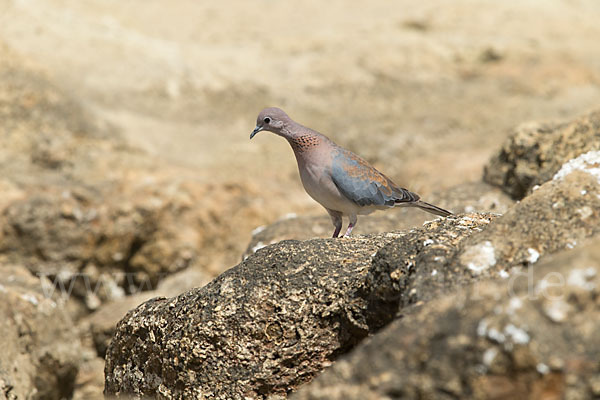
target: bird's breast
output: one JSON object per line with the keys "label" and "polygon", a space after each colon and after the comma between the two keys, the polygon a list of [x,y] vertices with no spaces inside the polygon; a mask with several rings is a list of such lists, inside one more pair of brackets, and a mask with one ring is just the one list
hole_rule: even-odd
{"label": "bird's breast", "polygon": [[302,183],[307,193],[316,201],[326,208],[346,213],[355,213],[358,207],[342,195],[331,178],[330,167],[316,163],[299,163],[299,170]]}

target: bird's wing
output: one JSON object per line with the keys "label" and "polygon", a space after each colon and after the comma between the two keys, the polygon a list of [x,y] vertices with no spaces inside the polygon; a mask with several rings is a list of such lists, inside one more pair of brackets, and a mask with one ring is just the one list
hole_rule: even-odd
{"label": "bird's wing", "polygon": [[333,181],[342,194],[351,201],[360,206],[387,206],[391,207],[398,203],[404,203],[417,201],[419,196],[403,188],[399,188],[388,178],[369,164],[366,160],[347,150],[340,148],[337,149],[332,162],[332,177]]}

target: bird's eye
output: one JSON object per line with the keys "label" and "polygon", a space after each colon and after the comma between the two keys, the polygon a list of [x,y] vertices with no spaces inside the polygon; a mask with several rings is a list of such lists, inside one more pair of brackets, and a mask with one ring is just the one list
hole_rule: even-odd
{"label": "bird's eye", "polygon": [[271,120],[269,117],[267,117],[263,119],[264,123],[269,124]]}

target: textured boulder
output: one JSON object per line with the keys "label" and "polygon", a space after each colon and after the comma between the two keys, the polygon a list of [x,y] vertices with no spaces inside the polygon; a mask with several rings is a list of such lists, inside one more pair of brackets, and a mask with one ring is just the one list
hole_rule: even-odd
{"label": "textured boulder", "polygon": [[193,287],[201,287],[210,281],[210,277],[202,270],[189,268],[169,276],[160,282],[156,290],[145,291],[120,298],[104,304],[96,311],[80,320],[76,326],[87,349],[88,353],[81,364],[75,385],[76,389],[73,395],[73,400],[103,400],[104,378],[104,358],[110,341],[115,331],[117,323],[123,318],[126,313],[148,299],[159,296],[174,296]]}
{"label": "textured boulder", "polygon": [[565,177],[548,182],[501,216],[491,219],[474,214],[463,217],[460,222],[464,229],[475,232],[462,240],[457,240],[453,232],[448,231],[442,221],[432,221],[425,225],[430,235],[424,238],[408,234],[401,240],[395,240],[381,249],[374,258],[373,265],[368,274],[368,278],[381,308],[386,307],[394,309],[430,300],[443,292],[452,291],[463,285],[471,283],[473,277],[507,277],[513,267],[526,267],[537,262],[540,257],[567,248],[572,248],[586,239],[600,233],[600,177],[581,171],[573,171]]}
{"label": "textured boulder", "polygon": [[145,301],[155,297],[163,296],[168,297],[176,296],[182,292],[190,289],[203,286],[210,281],[210,277],[204,272],[197,269],[189,268],[169,276],[160,282],[156,290],[145,291],[127,296],[105,304],[97,311],[82,319],[79,323],[80,329],[89,332],[98,356],[104,358],[111,338],[114,335],[117,323],[124,317],[127,312]]}
{"label": "textured boulder", "polygon": [[107,353],[105,374],[107,394],[139,394],[181,398],[199,396],[222,398],[256,397],[272,393],[284,393],[309,379],[331,362],[335,355],[344,352],[368,333],[368,327],[356,319],[361,309],[358,305],[353,309],[352,304],[371,255],[393,235],[386,238],[367,238],[360,240],[294,242],[286,241],[258,252],[236,267],[224,273],[204,288],[190,291],[172,299],[159,298],[148,301],[131,312],[120,322]]}
{"label": "textured boulder", "polygon": [[[309,380],[340,355],[348,351],[362,339],[388,322],[396,315],[388,309],[376,307],[375,287],[367,284],[366,277],[372,262],[380,248],[393,241],[402,240],[407,233],[400,232],[347,239],[319,239],[302,242],[286,241],[262,249],[203,288],[193,290],[171,299],[152,299],[127,314],[117,327],[117,331],[108,349],[105,373],[107,394],[162,395],[170,399],[191,396],[230,399],[284,395],[299,385]],[[487,217],[465,219],[457,215],[432,228],[422,227],[407,234],[422,242],[432,235],[430,229],[443,230],[457,242],[488,223]]]}
{"label": "textured boulder", "polygon": [[[461,264],[469,266],[476,273],[488,267],[507,268],[512,265],[527,265],[536,261],[540,256],[566,248],[572,248],[585,239],[600,233],[600,168],[595,175],[583,171],[573,170],[563,178],[558,178],[545,183],[493,223],[483,232],[470,238],[464,242],[464,248],[459,257]],[[488,251],[494,255],[495,263],[482,262],[480,256]],[[600,152],[598,152],[598,160],[600,163]]]}
{"label": "textured boulder", "polygon": [[535,399],[588,399],[600,395],[600,336],[597,332],[600,328],[600,240],[596,239],[586,247],[557,254],[534,266],[526,273],[516,274],[505,280],[486,281],[464,287],[460,290],[417,307],[407,307],[405,315],[365,342],[290,398],[307,400],[360,400],[424,398],[441,399],[469,398],[480,399],[526,398]]}
{"label": "textured boulder", "polygon": [[[404,316],[356,350],[297,394],[299,399],[449,398],[517,398],[533,393],[533,398],[589,398],[600,393],[598,358],[600,342],[594,333],[598,328],[598,274],[600,270],[600,212],[600,152],[591,152],[565,163],[552,181],[545,183],[502,216],[494,219],[485,228],[456,243],[442,229],[423,243],[405,235],[405,243],[394,241],[382,248],[374,258],[367,277],[380,307]],[[591,237],[597,238],[586,247],[559,255],[540,265],[537,260],[562,249],[574,247]],[[469,277],[493,277],[495,281],[475,281]],[[410,245],[423,250],[410,252]],[[440,224],[436,220],[426,225]]]}
{"label": "textured boulder", "polygon": [[525,267],[536,262],[539,258],[562,249],[573,247],[585,239],[600,233],[600,183],[596,177],[579,170],[563,178],[548,182],[503,215],[493,218],[475,214],[466,215],[459,221],[463,229],[476,232],[463,239],[447,229],[443,221],[438,220],[427,223],[425,227],[430,236],[414,235],[412,231],[382,248],[375,257],[367,278],[378,308],[396,312],[406,306],[425,302],[440,295],[472,282],[474,277],[506,277],[513,267]]}
{"label": "textured boulder", "polygon": [[600,150],[600,111],[596,111],[567,123],[533,123],[521,125],[507,140],[499,152],[487,164],[484,171],[484,180],[489,183],[500,187],[516,199],[521,199],[535,186],[550,180],[565,162],[589,151]]}
{"label": "textured boulder", "polygon": [[[159,278],[185,268],[195,261],[197,251],[193,232],[184,239],[185,230],[177,233],[172,224],[173,214],[164,210],[176,204],[177,198],[152,201],[151,194],[142,188],[138,193],[138,198],[114,196],[109,200],[100,202],[92,193],[81,190],[48,189],[30,195],[9,205],[0,216],[1,231],[0,262],[22,262],[34,273],[46,276],[57,284],[57,291],[61,286],[70,290],[66,295],[81,299],[89,310],[97,308],[102,302],[122,297],[126,293],[155,288]],[[145,192],[150,200],[144,201],[141,197]]]}
{"label": "textured boulder", "polygon": [[12,265],[3,265],[0,277],[0,361],[0,399],[58,399],[68,398],[72,395],[80,361],[80,344],[70,316],[59,298],[48,296],[48,282],[32,275],[26,268]]}
{"label": "textured boulder", "polygon": [[314,376],[330,362],[391,321],[438,298],[490,277],[500,280],[521,271],[520,267],[533,265],[543,256],[574,245],[600,232],[600,182],[592,155],[586,158],[590,163],[570,161],[554,179],[546,183],[503,215],[471,213],[428,222],[422,227],[390,234],[335,240],[286,241],[262,249],[202,289],[191,291],[172,299],[154,299],[133,310],[120,322],[107,354],[106,375],[106,394],[155,394],[177,398],[193,395],[211,398],[235,398],[283,395]]}

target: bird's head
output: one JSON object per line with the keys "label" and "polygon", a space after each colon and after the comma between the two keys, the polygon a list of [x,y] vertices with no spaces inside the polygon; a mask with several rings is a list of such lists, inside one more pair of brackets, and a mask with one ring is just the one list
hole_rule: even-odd
{"label": "bird's head", "polygon": [[291,121],[288,115],[281,109],[274,107],[270,107],[262,110],[258,115],[255,129],[251,132],[250,139],[251,139],[259,132],[264,130],[272,132],[276,134],[285,136],[285,128],[287,123]]}

